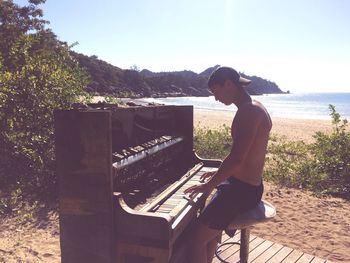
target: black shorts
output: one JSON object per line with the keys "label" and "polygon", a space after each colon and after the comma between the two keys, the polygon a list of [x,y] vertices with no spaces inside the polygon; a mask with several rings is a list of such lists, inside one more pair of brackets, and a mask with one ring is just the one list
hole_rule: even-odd
{"label": "black shorts", "polygon": [[203,210],[198,219],[202,223],[207,225],[211,228],[219,230],[224,230],[236,216],[255,207],[261,200],[263,192],[263,186],[262,182],[259,186],[254,186],[241,181],[233,177],[231,177],[216,187],[217,191],[207,206]]}

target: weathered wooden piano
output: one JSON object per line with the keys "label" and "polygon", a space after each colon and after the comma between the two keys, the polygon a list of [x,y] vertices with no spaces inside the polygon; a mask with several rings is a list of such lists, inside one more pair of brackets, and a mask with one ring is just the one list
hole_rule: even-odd
{"label": "weathered wooden piano", "polygon": [[95,104],[86,109],[61,110],[55,112],[55,136],[57,167],[59,182],[60,239],[62,262],[92,262],[96,263],[113,262],[186,262],[188,250],[188,231],[204,204],[206,198],[199,193],[192,201],[184,198],[183,190],[198,182],[201,175],[206,172],[216,170],[221,162],[217,160],[205,160],[198,157],[193,150],[193,106],[155,106],[120,108],[115,105],[101,105]]}

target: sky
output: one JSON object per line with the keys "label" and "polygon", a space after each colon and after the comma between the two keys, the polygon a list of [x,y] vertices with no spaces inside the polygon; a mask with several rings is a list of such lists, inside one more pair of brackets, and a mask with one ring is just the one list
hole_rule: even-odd
{"label": "sky", "polygon": [[[229,66],[248,75],[255,75],[274,82],[283,90],[295,93],[304,92],[350,92],[350,1],[345,0],[172,0],[58,0],[48,0],[41,7],[44,12],[44,18],[50,22],[49,26],[59,39],[69,44],[78,43],[72,50],[89,56],[93,55],[115,66],[126,69],[136,66],[141,70],[146,69],[156,72],[190,70],[198,73],[216,65]],[[14,0],[21,5],[26,4],[25,0]]]}

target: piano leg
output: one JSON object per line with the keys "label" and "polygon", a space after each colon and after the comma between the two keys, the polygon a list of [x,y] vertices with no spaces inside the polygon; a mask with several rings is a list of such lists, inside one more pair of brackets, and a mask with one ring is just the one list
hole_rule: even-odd
{"label": "piano leg", "polygon": [[118,242],[117,240],[116,244],[117,250],[116,248],[117,254],[115,263],[164,263],[169,261],[169,257],[170,253],[169,249],[163,248],[159,248],[134,244],[131,244],[123,242]]}

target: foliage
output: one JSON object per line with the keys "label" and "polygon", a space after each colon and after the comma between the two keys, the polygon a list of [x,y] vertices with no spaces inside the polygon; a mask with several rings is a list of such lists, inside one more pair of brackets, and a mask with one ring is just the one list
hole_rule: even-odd
{"label": "foliage", "polygon": [[286,141],[280,137],[271,137],[268,148],[268,153],[266,158],[265,173],[265,179],[277,182],[287,186],[303,188],[312,185],[314,185],[323,180],[323,175],[315,172],[315,168],[312,157],[310,145],[306,144],[302,141]]}
{"label": "foliage", "polygon": [[195,128],[194,137],[194,143],[196,151],[199,156],[203,158],[207,158],[222,159],[226,157],[230,151],[231,147],[232,140],[230,131],[230,127],[223,125],[217,129],[213,129],[203,128],[199,127]]}
{"label": "foliage", "polygon": [[[207,86],[207,80],[210,75],[218,66],[212,67],[198,74],[187,70],[175,72],[163,72],[155,73],[143,68],[142,72],[136,65],[131,66],[130,69],[124,70],[97,58],[97,56],[88,56],[72,52],[72,54],[89,73],[91,77],[91,81],[88,87],[88,91],[97,95],[112,95],[120,97],[129,96],[135,97],[180,96],[210,96]],[[241,74],[253,80],[252,84],[247,89],[250,94],[277,93],[283,93],[275,83],[255,76],[248,76]]]}
{"label": "foliage", "polygon": [[315,161],[317,165],[319,173],[325,173],[329,179],[326,186],[330,191],[341,193],[350,192],[350,132],[347,131],[348,123],[346,119],[341,119],[340,114],[336,112],[335,107],[331,105],[328,107],[330,108],[333,126],[333,132],[330,134],[326,134],[321,132],[317,132],[314,137],[316,141],[312,146],[312,152],[314,153]]}
{"label": "foliage", "polygon": [[339,113],[337,113],[334,106],[330,104],[329,108],[333,126],[333,131],[329,134],[321,132],[316,132],[314,136],[315,142],[309,144],[299,141],[288,142],[280,138],[276,138],[270,141],[265,172],[265,178],[285,185],[303,188],[308,188],[317,192],[325,192],[345,196],[349,196],[350,192],[350,134],[347,130],[348,123],[346,119],[341,120]]}
{"label": "foliage", "polygon": [[122,80],[123,70],[119,68],[113,66],[101,60],[96,56],[87,56],[75,52],[71,52],[71,54],[79,63],[89,73],[91,80],[87,88],[87,92],[94,93],[97,95],[104,95],[108,94],[113,95],[119,95],[125,85]]}
{"label": "foliage", "polygon": [[[0,195],[5,195],[6,191],[11,197],[11,191],[18,193],[18,187],[22,188],[20,195],[24,194],[25,190],[32,190],[36,192],[46,191],[56,184],[56,179],[54,174],[53,121],[53,110],[66,108],[84,95],[83,89],[87,84],[87,74],[80,68],[78,63],[71,57],[68,45],[59,41],[51,30],[45,28],[46,21],[42,20],[42,12],[36,5],[46,2],[43,0],[30,0],[28,6],[21,7],[11,1],[0,1],[0,123],[1,127],[0,140],[0,183],[3,189]],[[6,202],[2,198],[1,202]]]}
{"label": "foliage", "polygon": [[[264,173],[264,180],[272,181],[290,187],[304,188],[309,189],[318,193],[329,193],[341,196],[346,198],[350,198],[350,133],[348,129],[348,120],[342,119],[336,111],[334,106],[330,104],[329,108],[333,126],[333,131],[328,134],[321,132],[316,132],[314,136],[315,142],[308,144],[303,141],[287,141],[285,138],[272,135],[270,137]],[[231,140],[229,127],[224,126],[217,130],[213,130],[205,128],[196,128],[194,140],[196,152],[202,157],[207,158],[217,158],[222,159],[229,153],[230,149]]]}
{"label": "foliage", "polygon": [[243,73],[241,73],[242,77],[248,78],[248,79],[252,80],[251,84],[246,88],[249,94],[256,95],[276,93],[281,93],[281,91],[276,83],[273,82],[256,76],[248,76]]}
{"label": "foliage", "polygon": [[21,188],[20,187],[12,189],[14,190],[9,194],[1,198],[0,199],[0,214],[2,217],[8,214],[12,214],[16,216],[17,223],[21,223],[26,222],[32,220],[35,216],[36,211],[39,206],[39,202],[36,200],[28,201],[24,196]]}

